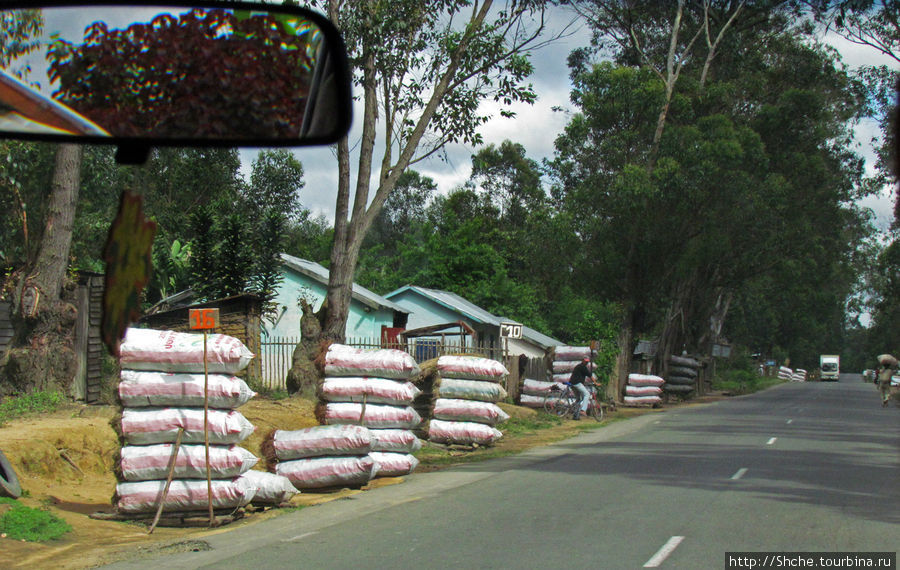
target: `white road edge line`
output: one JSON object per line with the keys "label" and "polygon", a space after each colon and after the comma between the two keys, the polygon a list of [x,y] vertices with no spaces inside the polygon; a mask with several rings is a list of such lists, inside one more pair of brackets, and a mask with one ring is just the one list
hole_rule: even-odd
{"label": "white road edge line", "polygon": [[738,480],[742,478],[747,472],[749,468],[740,468],[731,478],[731,480]]}
{"label": "white road edge line", "polygon": [[645,568],[654,568],[659,566],[677,547],[684,539],[684,536],[672,536],[650,559],[642,566]]}
{"label": "white road edge line", "polygon": [[777,441],[777,437],[772,437],[767,441],[767,445],[771,445],[775,443]]}
{"label": "white road edge line", "polygon": [[310,532],[309,532],[286,539],[282,539],[282,542],[290,542],[297,541],[302,539],[313,535],[318,534],[318,531],[312,531]]}

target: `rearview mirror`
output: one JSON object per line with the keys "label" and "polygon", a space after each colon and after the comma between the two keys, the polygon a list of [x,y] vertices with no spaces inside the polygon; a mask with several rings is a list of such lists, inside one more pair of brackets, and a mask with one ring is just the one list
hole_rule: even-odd
{"label": "rearview mirror", "polygon": [[109,143],[127,146],[293,146],[334,143],[348,132],[351,119],[351,88],[345,48],[335,27],[325,17],[304,8],[235,2],[185,2],[178,0],[158,6],[143,4],[5,4],[0,11],[0,24],[5,41],[0,44],[0,137],[48,140],[59,142]]}

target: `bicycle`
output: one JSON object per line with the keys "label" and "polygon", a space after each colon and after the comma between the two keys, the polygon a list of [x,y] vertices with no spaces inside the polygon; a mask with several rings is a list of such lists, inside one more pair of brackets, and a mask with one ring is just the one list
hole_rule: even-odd
{"label": "bicycle", "polygon": [[[544,410],[548,413],[563,417],[570,415],[574,415],[580,411],[579,400],[570,383],[564,381],[562,389],[557,386],[552,386],[549,394],[545,397],[544,406]],[[589,389],[589,396],[587,409],[584,413],[598,422],[602,421],[603,415],[603,408],[597,397],[596,385],[592,383],[584,383]]]}

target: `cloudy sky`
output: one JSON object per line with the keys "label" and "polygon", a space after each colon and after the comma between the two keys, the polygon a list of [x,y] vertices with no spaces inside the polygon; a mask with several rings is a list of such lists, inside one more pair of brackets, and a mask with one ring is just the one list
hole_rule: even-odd
{"label": "cloudy sky", "polygon": [[[535,69],[532,79],[539,100],[533,105],[523,104],[514,109],[518,116],[512,119],[504,118],[492,111],[493,119],[482,127],[481,131],[485,144],[498,144],[507,139],[523,144],[529,157],[537,161],[553,156],[553,141],[563,129],[567,120],[566,113],[552,111],[553,107],[571,108],[568,98],[570,87],[566,58],[573,49],[588,44],[589,30],[576,24],[570,35],[534,53],[531,58]],[[336,193],[336,160],[330,148],[303,148],[296,151],[298,158],[304,163],[306,186],[301,194],[301,201],[317,215],[323,215],[332,223]],[[434,159],[415,165],[415,169],[435,180],[441,192],[448,192],[468,180],[471,166],[470,156],[478,149],[464,145],[453,145],[447,148],[448,161]],[[873,49],[854,45],[836,36],[829,36],[827,40],[839,49],[846,64],[851,67],[881,63],[897,66],[896,61],[876,54]],[[893,199],[889,188],[880,196],[867,198],[861,204],[874,210],[878,227],[887,228],[892,217]],[[868,140],[878,133],[877,125],[870,122],[858,127],[859,151],[867,160],[867,166],[871,169],[874,159]],[[556,8],[549,26],[551,32],[562,30],[572,19],[571,14]],[[241,153],[245,165],[249,165],[257,150],[246,150]],[[358,128],[351,133],[351,141],[358,141]],[[493,111],[496,107],[492,102],[484,104],[486,109]]]}

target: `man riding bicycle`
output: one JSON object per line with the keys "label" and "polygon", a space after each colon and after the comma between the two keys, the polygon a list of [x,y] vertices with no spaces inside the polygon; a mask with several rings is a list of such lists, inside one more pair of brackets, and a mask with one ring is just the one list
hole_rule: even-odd
{"label": "man riding bicycle", "polygon": [[580,363],[576,365],[570,377],[569,382],[579,397],[579,407],[573,418],[575,420],[580,420],[580,413],[586,412],[588,405],[590,394],[585,382],[591,378],[591,365],[589,357],[584,357]]}

